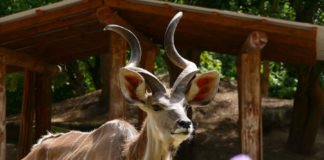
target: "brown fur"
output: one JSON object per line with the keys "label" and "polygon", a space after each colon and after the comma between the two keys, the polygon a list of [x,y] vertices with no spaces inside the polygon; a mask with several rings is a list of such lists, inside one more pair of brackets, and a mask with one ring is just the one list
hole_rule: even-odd
{"label": "brown fur", "polygon": [[123,154],[125,160],[141,160],[144,158],[146,146],[147,144],[147,129],[146,122],[144,122],[142,128],[142,129],[138,135],[137,135],[131,140],[126,144],[125,143]]}
{"label": "brown fur", "polygon": [[106,123],[97,129],[91,132],[84,132],[72,131],[65,134],[59,135],[53,135],[51,134],[42,138],[39,143],[33,146],[32,151],[22,160],[79,160],[83,159],[100,160],[121,160],[122,150],[122,144],[124,144],[135,136],[137,132],[133,126],[128,123],[124,121],[118,120],[114,120]]}

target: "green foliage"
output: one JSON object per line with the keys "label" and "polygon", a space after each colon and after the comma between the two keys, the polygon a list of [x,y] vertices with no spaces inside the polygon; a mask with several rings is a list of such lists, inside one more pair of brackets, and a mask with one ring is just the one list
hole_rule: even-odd
{"label": "green foliage", "polygon": [[10,115],[19,113],[21,109],[22,104],[23,88],[23,82],[24,78],[23,73],[19,72],[15,73],[12,73],[7,75],[6,78],[6,84],[7,108],[7,115]]}
{"label": "green foliage", "polygon": [[297,75],[291,70],[287,69],[287,67],[282,63],[270,62],[270,70],[269,81],[270,85],[269,90],[269,95],[273,97],[284,98],[293,98],[294,94],[296,90],[298,80],[297,79]]}
{"label": "green foliage", "polygon": [[321,86],[324,87],[324,72],[322,72],[320,76]]}
{"label": "green foliage", "polygon": [[199,68],[201,72],[205,72],[207,71],[214,70],[221,71],[222,67],[222,62],[218,59],[216,58],[216,54],[212,52],[204,51],[203,51],[200,56],[200,64]]}
{"label": "green foliage", "polygon": [[0,16],[3,16],[15,13],[26,10],[38,7],[43,6],[47,4],[57,2],[62,0],[1,0],[0,5]]}
{"label": "green foliage", "polygon": [[54,77],[53,77],[51,89],[52,89],[52,101],[54,102],[58,102],[66,99],[72,97],[73,97],[77,94],[74,92],[73,93],[73,89],[71,86],[69,82],[69,76],[65,73],[67,72],[61,72],[61,73]]}
{"label": "green foliage", "polygon": [[54,102],[58,102],[63,100],[69,98],[82,95],[83,94],[91,92],[96,90],[93,77],[90,72],[89,68],[94,66],[96,62],[94,57],[88,57],[90,58],[80,59],[75,61],[67,64],[63,64],[61,65],[63,72],[53,78],[52,85],[52,93],[53,100]]}
{"label": "green foliage", "polygon": [[[89,69],[89,65],[94,65],[95,61],[94,63],[95,59],[93,57],[89,57],[89,58],[82,60],[77,60],[77,61],[81,75],[83,76],[84,84],[85,84],[86,92],[91,92],[96,90],[95,86],[94,85],[93,78],[90,73]],[[85,63],[88,62],[90,63]]]}
{"label": "green foliage", "polygon": [[235,79],[237,74],[236,67],[236,57],[234,56],[223,54],[213,52],[203,51],[200,56],[200,64],[199,68],[201,72],[205,72],[207,71],[214,70],[219,71],[222,77],[221,78],[234,80]]}
{"label": "green foliage", "polygon": [[167,72],[168,68],[166,62],[164,60],[165,51],[164,49],[160,49],[155,61],[154,71],[155,69],[155,74],[162,74]]}
{"label": "green foliage", "polygon": [[237,74],[236,67],[236,57],[224,54],[221,54],[213,52],[204,51],[201,53],[200,60],[200,64],[199,68],[201,72],[209,71],[210,70],[214,70],[219,71],[222,77],[222,78],[227,79],[231,79],[231,80],[235,79]]}

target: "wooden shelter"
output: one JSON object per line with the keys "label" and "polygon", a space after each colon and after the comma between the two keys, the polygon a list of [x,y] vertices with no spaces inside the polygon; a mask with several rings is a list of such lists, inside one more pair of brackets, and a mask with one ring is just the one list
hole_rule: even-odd
{"label": "wooden shelter", "polygon": [[[36,118],[36,135],[39,136],[45,133],[50,127],[50,78],[58,72],[57,64],[84,57],[108,53],[108,62],[107,66],[113,78],[110,82],[109,90],[116,91],[116,71],[111,69],[121,67],[125,61],[126,43],[119,37],[108,32],[103,32],[103,26],[113,23],[122,25],[135,32],[140,39],[144,56],[142,64],[145,68],[152,70],[154,65],[152,62],[157,52],[156,44],[160,44],[163,40],[164,32],[169,21],[177,11],[183,11],[184,15],[176,32],[176,45],[182,48],[214,51],[239,56],[239,96],[242,152],[250,155],[256,160],[262,159],[262,139],[260,81],[260,59],[300,64],[301,63],[313,63],[317,60],[324,60],[324,27],[313,25],[225,11],[157,1],[143,0],[64,0],[60,2],[37,8],[0,18],[0,160],[5,160],[5,111],[6,107],[5,100],[5,86],[4,79],[6,72],[11,72],[19,70],[25,70],[24,92],[20,131],[19,151],[21,156],[25,155],[31,147],[33,114]],[[114,118],[123,114],[122,103],[122,96],[114,94],[113,101],[109,103],[114,114],[109,118]],[[36,113],[31,108],[35,108]]]}

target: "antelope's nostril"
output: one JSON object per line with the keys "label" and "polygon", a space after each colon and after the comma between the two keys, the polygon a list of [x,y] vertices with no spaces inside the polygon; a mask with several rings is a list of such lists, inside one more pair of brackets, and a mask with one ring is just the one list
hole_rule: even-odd
{"label": "antelope's nostril", "polygon": [[186,128],[190,128],[190,127],[192,123],[193,122],[189,121],[180,120],[179,122],[178,120],[178,125],[181,127]]}

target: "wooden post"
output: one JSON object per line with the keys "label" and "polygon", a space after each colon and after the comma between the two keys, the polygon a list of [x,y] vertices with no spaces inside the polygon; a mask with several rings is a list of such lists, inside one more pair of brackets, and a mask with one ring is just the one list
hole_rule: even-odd
{"label": "wooden post", "polygon": [[265,33],[256,31],[250,34],[247,38],[243,46],[242,50],[242,54],[240,54],[238,61],[238,69],[239,77],[238,75],[239,93],[239,115],[241,142],[241,152],[250,156],[254,160],[263,160],[262,137],[262,112],[261,107],[260,84],[260,63],[261,57],[260,53],[262,48],[266,45],[267,41],[267,37]]}
{"label": "wooden post", "polygon": [[262,97],[268,97],[269,93],[269,78],[270,70],[269,61],[264,61],[262,62],[263,66],[263,72],[261,76],[261,93]]}
{"label": "wooden post", "polygon": [[[149,39],[139,32],[135,30],[133,26],[132,26],[115,12],[110,9],[109,7],[104,6],[97,9],[97,17],[100,22],[104,24],[118,24],[127,28],[133,32],[138,38],[141,43],[141,46],[143,50],[143,55],[141,56],[146,58],[142,58],[141,65],[144,68],[152,72],[154,68],[154,60],[156,55],[158,51],[154,43],[152,43]],[[146,116],[145,113],[140,110],[139,109],[138,118],[138,126],[140,127],[142,123]],[[113,84],[108,84],[111,85]]]}
{"label": "wooden post", "polygon": [[6,92],[5,83],[6,67],[3,56],[1,56],[0,59],[0,160],[5,160],[6,158],[6,121],[5,123],[6,115]]}
{"label": "wooden post", "polygon": [[35,78],[36,74],[32,72],[28,71],[25,71],[24,80],[24,87],[23,96],[22,109],[20,117],[20,129],[19,136],[18,153],[19,159],[22,159],[30,150],[32,143],[32,137],[33,115],[35,103],[35,85],[36,87]]}
{"label": "wooden post", "polygon": [[108,60],[109,70],[109,78],[107,83],[109,88],[108,90],[109,92],[109,119],[124,118],[126,109],[125,105],[125,101],[123,96],[119,88],[119,82],[118,77],[119,69],[124,66],[125,66],[127,45],[126,40],[125,40],[119,35],[115,33],[111,32],[110,34]]}
{"label": "wooden post", "polygon": [[47,131],[50,131],[51,127],[51,76],[47,74],[43,73],[38,73],[36,77],[36,82],[37,86],[36,91],[36,95],[37,99],[35,105],[35,140],[39,139],[41,136],[47,134]]}
{"label": "wooden post", "polygon": [[312,65],[305,65],[298,67],[298,81],[297,90],[295,94],[294,102],[292,119],[289,133],[287,145],[289,150],[305,155],[314,154],[314,144],[318,131],[321,126],[321,121],[324,114],[324,91],[320,83],[320,75],[321,67],[319,63]]}

